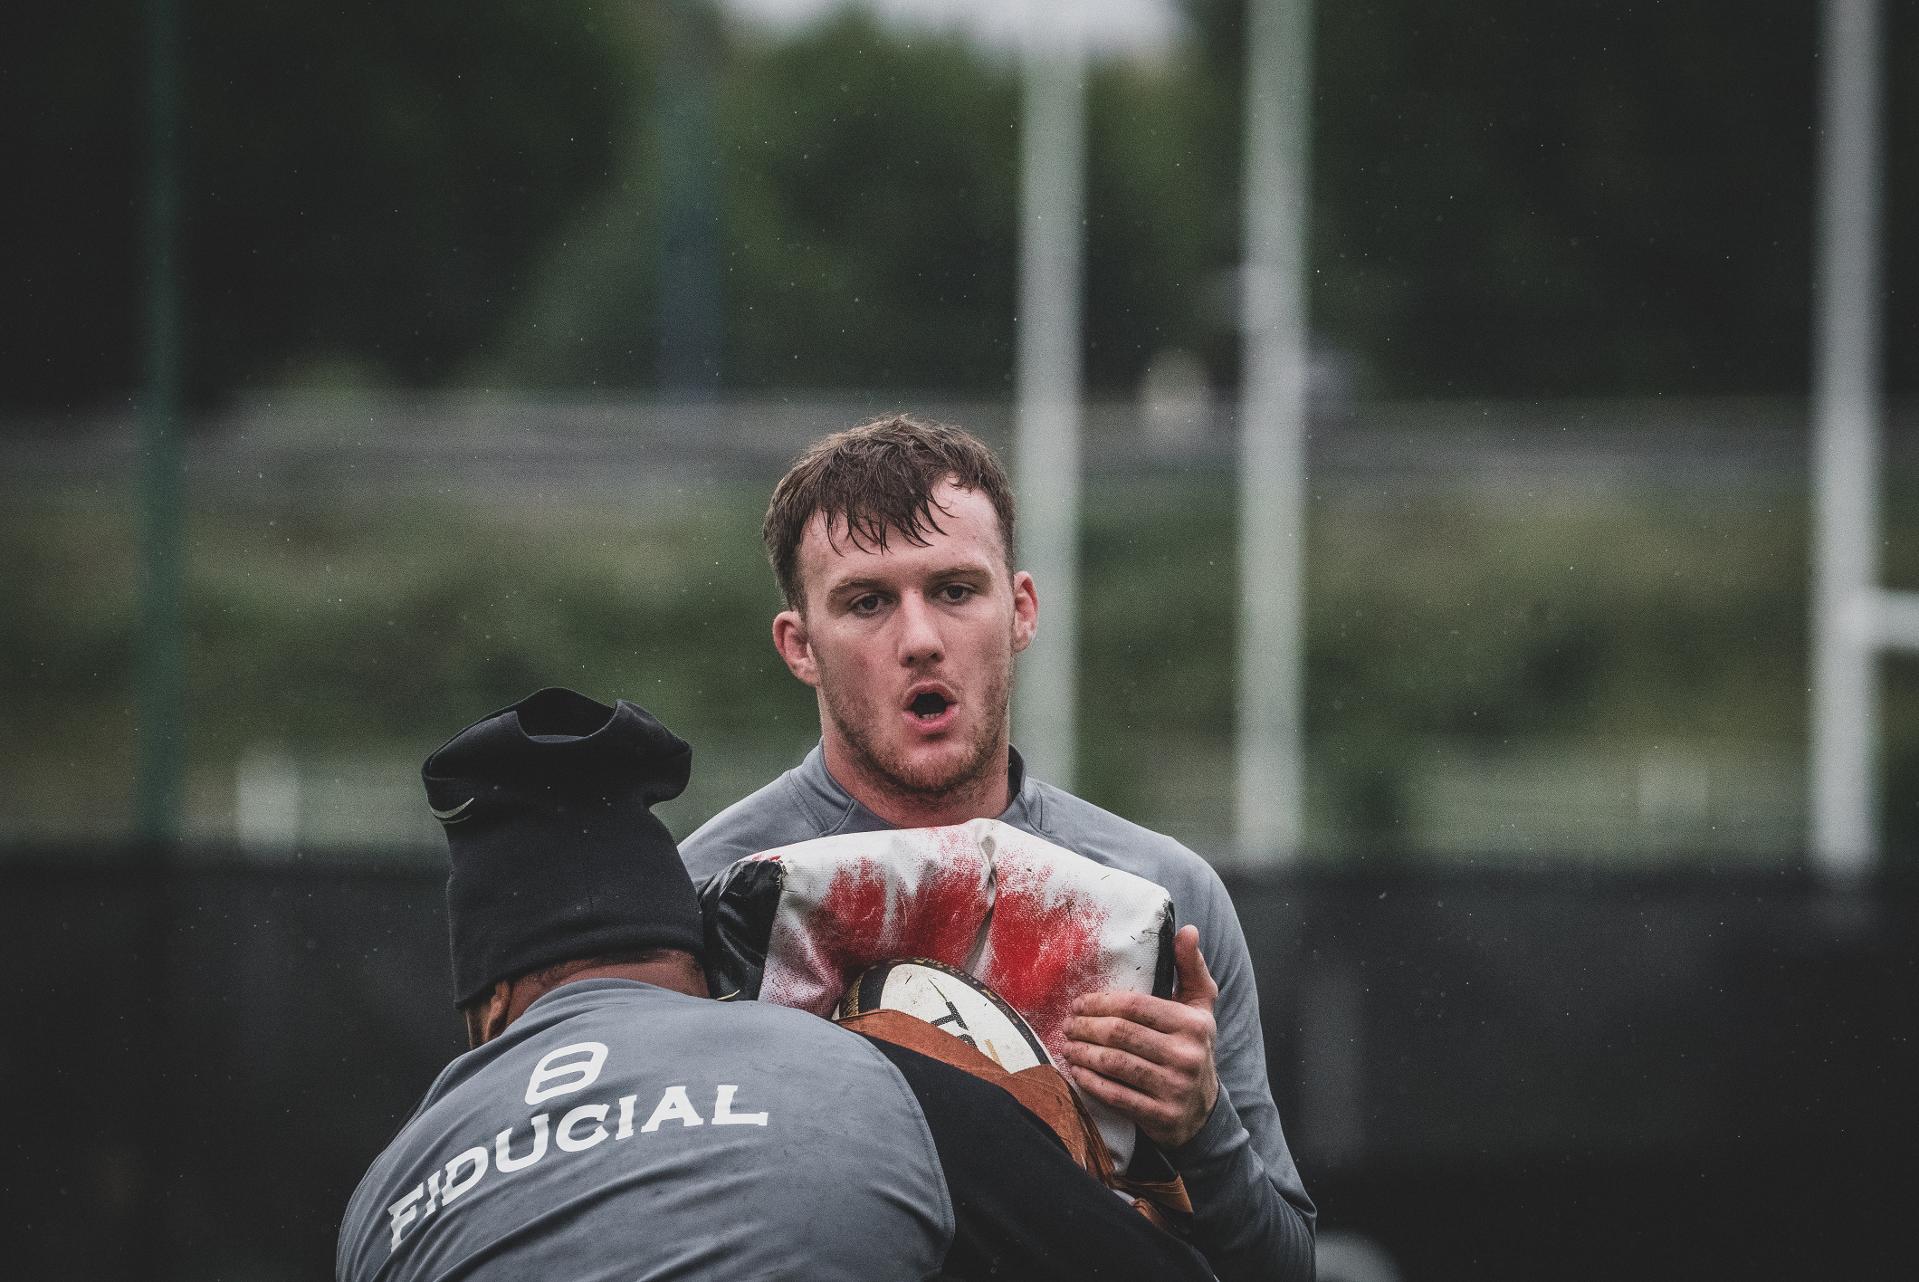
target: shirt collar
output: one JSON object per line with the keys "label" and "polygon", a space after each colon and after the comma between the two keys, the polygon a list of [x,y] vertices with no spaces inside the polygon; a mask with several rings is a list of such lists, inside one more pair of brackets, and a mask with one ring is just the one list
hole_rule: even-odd
{"label": "shirt collar", "polygon": [[[831,773],[825,764],[822,744],[816,744],[792,775],[803,803],[811,810],[822,835],[883,830],[891,826],[859,802]],[[1036,784],[1027,773],[1022,756],[1016,748],[1009,748],[1008,778],[1010,803],[997,819],[1017,826],[1036,826],[1039,821],[1039,798]]]}

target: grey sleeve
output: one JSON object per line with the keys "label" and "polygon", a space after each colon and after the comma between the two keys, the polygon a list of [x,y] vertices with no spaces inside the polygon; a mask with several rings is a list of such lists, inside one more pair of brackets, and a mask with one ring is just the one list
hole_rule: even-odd
{"label": "grey sleeve", "polygon": [[1223,885],[1211,874],[1204,885],[1205,897],[1186,918],[1200,928],[1202,952],[1222,993],[1214,1011],[1217,1024],[1216,1065],[1221,1087],[1219,1101],[1200,1133],[1168,1155],[1184,1179],[1195,1209],[1194,1237],[1223,1282],[1257,1279],[1312,1279],[1314,1268],[1314,1211],[1287,1145],[1269,1084],[1255,979],[1244,936]]}
{"label": "grey sleeve", "polygon": [[786,794],[787,782],[783,776],[717,814],[679,844],[680,854],[696,886],[742,858],[820,835],[805,810]]}

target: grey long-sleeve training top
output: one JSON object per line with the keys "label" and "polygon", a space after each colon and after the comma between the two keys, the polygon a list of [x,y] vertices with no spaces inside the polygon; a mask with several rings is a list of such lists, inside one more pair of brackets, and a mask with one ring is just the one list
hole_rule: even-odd
{"label": "grey long-sleeve training top", "polygon": [[336,1269],[339,1282],[564,1279],[574,1282],[674,1282],[789,1279],[793,1282],[903,1282],[930,1277],[1205,1282],[1205,1261],[1080,1171],[1056,1136],[1003,1090],[950,1066],[770,1003],[723,1004],[624,979],[588,979],[565,984],[540,998],[501,1036],[451,1063],[357,1189],[342,1224]]}
{"label": "grey long-sleeve training top", "polygon": [[[1222,1282],[1309,1279],[1313,1276],[1315,1211],[1288,1147],[1269,1085],[1254,975],[1241,926],[1226,890],[1211,866],[1180,843],[1028,776],[1016,750],[1010,762],[1012,801],[999,820],[1100,863],[1139,875],[1167,889],[1179,924],[1194,923],[1211,973],[1218,984],[1216,1065],[1222,1089],[1218,1104],[1199,1134],[1169,1155],[1185,1180],[1195,1207],[1195,1238]],[[829,773],[817,745],[799,765],[717,815],[680,844],[682,856],[697,884],[746,855],[829,835],[883,830],[891,826],[856,801]]]}

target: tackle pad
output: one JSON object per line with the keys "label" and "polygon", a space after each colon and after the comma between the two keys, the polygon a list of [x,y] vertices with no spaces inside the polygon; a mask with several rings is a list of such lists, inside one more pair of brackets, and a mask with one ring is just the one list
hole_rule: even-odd
{"label": "tackle pad", "polygon": [[[1173,907],[1165,888],[1129,873],[1106,867],[994,819],[978,819],[961,825],[829,836],[750,856],[715,875],[701,890],[708,974],[715,997],[770,1001],[830,1018],[851,985],[877,963],[924,958],[972,975],[1020,1013],[1057,1063],[1075,998],[1096,991],[1125,990],[1170,997],[1173,985]],[[1136,1146],[1133,1124],[1093,1099],[1084,1102],[1120,1169],[1126,1166]]]}

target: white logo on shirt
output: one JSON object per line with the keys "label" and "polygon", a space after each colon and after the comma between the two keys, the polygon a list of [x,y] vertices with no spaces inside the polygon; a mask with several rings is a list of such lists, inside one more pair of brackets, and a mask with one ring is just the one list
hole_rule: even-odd
{"label": "white logo on shirt", "polygon": [[[409,1229],[448,1207],[490,1175],[510,1175],[534,1166],[553,1152],[568,1154],[586,1152],[609,1140],[624,1141],[636,1134],[654,1134],[672,1122],[682,1131],[704,1126],[768,1126],[768,1111],[741,1111],[736,1106],[739,1085],[716,1082],[712,1088],[712,1107],[703,1113],[685,1084],[667,1085],[637,1128],[639,1095],[625,1094],[612,1104],[595,1102],[577,1105],[563,1113],[555,1124],[550,1110],[529,1117],[525,1132],[509,1126],[493,1137],[492,1143],[465,1148],[390,1205],[390,1251],[397,1251]],[[599,1079],[607,1061],[607,1046],[598,1042],[581,1042],[556,1049],[541,1057],[528,1081],[524,1099],[530,1105],[584,1089]]]}
{"label": "white logo on shirt", "polygon": [[608,1052],[606,1045],[599,1042],[581,1042],[558,1048],[542,1057],[529,1079],[524,1101],[530,1106],[559,1095],[568,1094],[585,1088],[597,1080],[604,1066]]}

